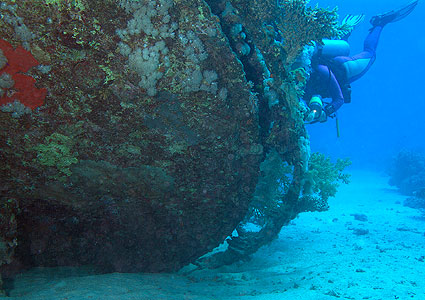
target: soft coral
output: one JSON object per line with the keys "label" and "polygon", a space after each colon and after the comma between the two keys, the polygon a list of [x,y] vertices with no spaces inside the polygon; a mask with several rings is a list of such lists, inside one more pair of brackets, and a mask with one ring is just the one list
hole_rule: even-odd
{"label": "soft coral", "polygon": [[11,96],[6,95],[0,98],[0,105],[10,103],[18,100],[27,107],[34,109],[44,104],[44,100],[47,93],[47,89],[39,89],[35,87],[35,80],[33,77],[23,74],[33,67],[39,64],[38,62],[29,51],[25,50],[22,46],[18,46],[15,50],[12,45],[4,40],[0,40],[0,49],[2,50],[8,61],[7,65],[2,69],[0,70],[0,74],[7,73],[12,76],[15,83],[13,87],[14,92]]}

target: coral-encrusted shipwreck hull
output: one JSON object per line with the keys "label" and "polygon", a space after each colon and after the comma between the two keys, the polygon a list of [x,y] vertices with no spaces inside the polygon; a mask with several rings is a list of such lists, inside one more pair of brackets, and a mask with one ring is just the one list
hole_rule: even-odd
{"label": "coral-encrusted shipwreck hull", "polygon": [[[111,4],[107,8],[89,7],[80,12],[82,21],[75,20],[82,32],[72,36],[69,24],[75,21],[64,13],[56,15],[55,6],[45,7],[32,5],[30,0],[16,8],[16,13],[26,17],[28,28],[35,35],[41,35],[34,22],[45,22],[46,16],[52,18],[52,24],[45,26],[48,35],[30,42],[31,51],[40,64],[52,66],[49,72],[33,69],[31,74],[39,86],[47,87],[49,92],[44,105],[28,114],[13,119],[9,112],[1,113],[2,141],[9,141],[2,145],[2,175],[3,199],[18,199],[20,212],[17,216],[19,229],[18,245],[14,257],[25,265],[45,266],[91,264],[103,266],[106,270],[129,271],[154,271],[175,270],[212,249],[232,231],[245,214],[256,183],[261,154],[258,150],[258,121],[253,107],[251,94],[241,66],[224,38],[216,18],[210,14],[208,6],[203,1],[181,1],[168,11],[172,21],[179,25],[172,36],[153,39],[142,32],[129,36],[128,47],[135,48],[165,40],[169,64],[156,66],[162,71],[162,78],[155,83],[157,90],[153,96],[148,95],[147,88],[139,87],[140,75],[130,65],[128,57],[117,50],[120,40],[114,31],[126,27],[131,14]],[[204,85],[217,85],[217,90],[201,89],[200,84],[182,83],[198,79],[190,78],[195,70],[216,72],[217,77],[212,83],[203,78]],[[179,35],[184,35],[191,29],[205,49],[178,43]],[[100,28],[87,41],[83,31],[96,30],[91,28],[94,17],[98,20]],[[190,59],[184,50],[190,48],[203,57]],[[13,38],[12,28],[8,39],[15,47],[22,42]],[[155,27],[161,26],[161,20],[151,20]],[[198,30],[211,30],[211,34],[200,34]]]}
{"label": "coral-encrusted shipwreck hull", "polygon": [[[48,6],[42,1],[6,1],[0,11],[9,17],[1,19],[3,44],[26,48],[23,58],[40,65],[30,69],[22,80],[29,83],[34,94],[22,96],[20,77],[15,77],[15,86],[3,84],[0,118],[2,215],[0,222],[0,264],[19,266],[98,265],[106,271],[169,271],[176,270],[214,248],[228,236],[245,215],[255,189],[264,147],[275,147],[286,161],[298,167],[300,163],[299,139],[305,132],[298,111],[295,87],[284,83],[286,76],[284,57],[267,49],[274,47],[267,35],[255,30],[263,21],[273,23],[276,1],[252,1],[249,5],[266,6],[267,11],[245,10],[243,0],[232,3],[243,13],[236,17],[237,10],[223,0],[210,3],[228,21],[227,36],[222,31],[223,20],[212,14],[207,3],[201,0],[109,1],[56,1]],[[243,66],[229,43],[228,37],[234,33],[241,35],[230,22],[244,22],[244,18],[253,22],[247,29],[257,41],[266,59],[276,59],[270,66],[279,103],[267,112],[276,122],[259,121],[258,102],[268,101],[254,94],[252,84],[248,82]],[[265,72],[259,62],[252,64],[252,73],[257,75],[259,85]],[[13,50],[0,54],[4,62]],[[250,42],[242,42],[242,53]],[[270,124],[275,124],[268,135]]]}

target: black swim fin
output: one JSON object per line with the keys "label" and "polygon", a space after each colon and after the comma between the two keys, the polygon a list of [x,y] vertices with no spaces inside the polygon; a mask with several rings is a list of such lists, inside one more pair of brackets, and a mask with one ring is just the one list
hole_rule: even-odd
{"label": "black swim fin", "polygon": [[386,13],[374,16],[371,18],[370,22],[374,27],[379,26],[385,26],[386,24],[398,21],[402,19],[411,13],[414,9],[418,3],[419,0],[415,0],[413,1],[412,1],[406,5],[398,9],[396,9]]}

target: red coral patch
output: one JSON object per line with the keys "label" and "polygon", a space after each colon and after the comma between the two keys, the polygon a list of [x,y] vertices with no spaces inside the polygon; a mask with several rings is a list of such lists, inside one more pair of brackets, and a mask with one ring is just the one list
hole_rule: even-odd
{"label": "red coral patch", "polygon": [[35,87],[35,80],[33,77],[23,74],[33,67],[38,65],[38,62],[29,51],[25,50],[22,46],[18,46],[15,50],[12,45],[4,40],[0,40],[0,47],[8,61],[7,65],[2,69],[0,70],[0,74],[7,73],[12,76],[15,83],[12,88],[16,92],[11,95],[6,95],[0,98],[0,105],[10,103],[18,100],[27,107],[34,109],[44,104],[44,100],[47,93],[47,89],[39,89]]}

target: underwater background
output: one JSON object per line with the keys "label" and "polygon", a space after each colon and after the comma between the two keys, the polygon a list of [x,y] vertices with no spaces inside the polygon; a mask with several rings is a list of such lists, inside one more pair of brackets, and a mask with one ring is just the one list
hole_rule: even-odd
{"label": "underwater background", "polygon": [[[357,81],[352,83],[352,102],[343,106],[338,112],[341,134],[340,138],[336,137],[335,121],[331,120],[323,124],[315,124],[307,127],[310,134],[312,150],[327,153],[334,157],[351,157],[354,167],[384,168],[388,165],[392,156],[402,149],[411,149],[424,150],[425,144],[424,134],[425,130],[424,114],[425,110],[425,97],[423,89],[425,64],[423,60],[425,53],[425,36],[421,30],[425,25],[425,5],[420,1],[414,12],[406,18],[396,23],[390,24],[384,28],[378,45],[376,61],[369,71]],[[365,0],[345,1],[327,0],[329,1],[310,1],[311,6],[318,3],[320,7],[333,7],[338,6],[338,12],[341,20],[346,14],[365,14],[365,20],[356,27],[349,39],[352,55],[362,51],[363,41],[370,26],[369,21],[372,16],[397,8],[408,2],[402,0],[382,1],[369,1]]]}

